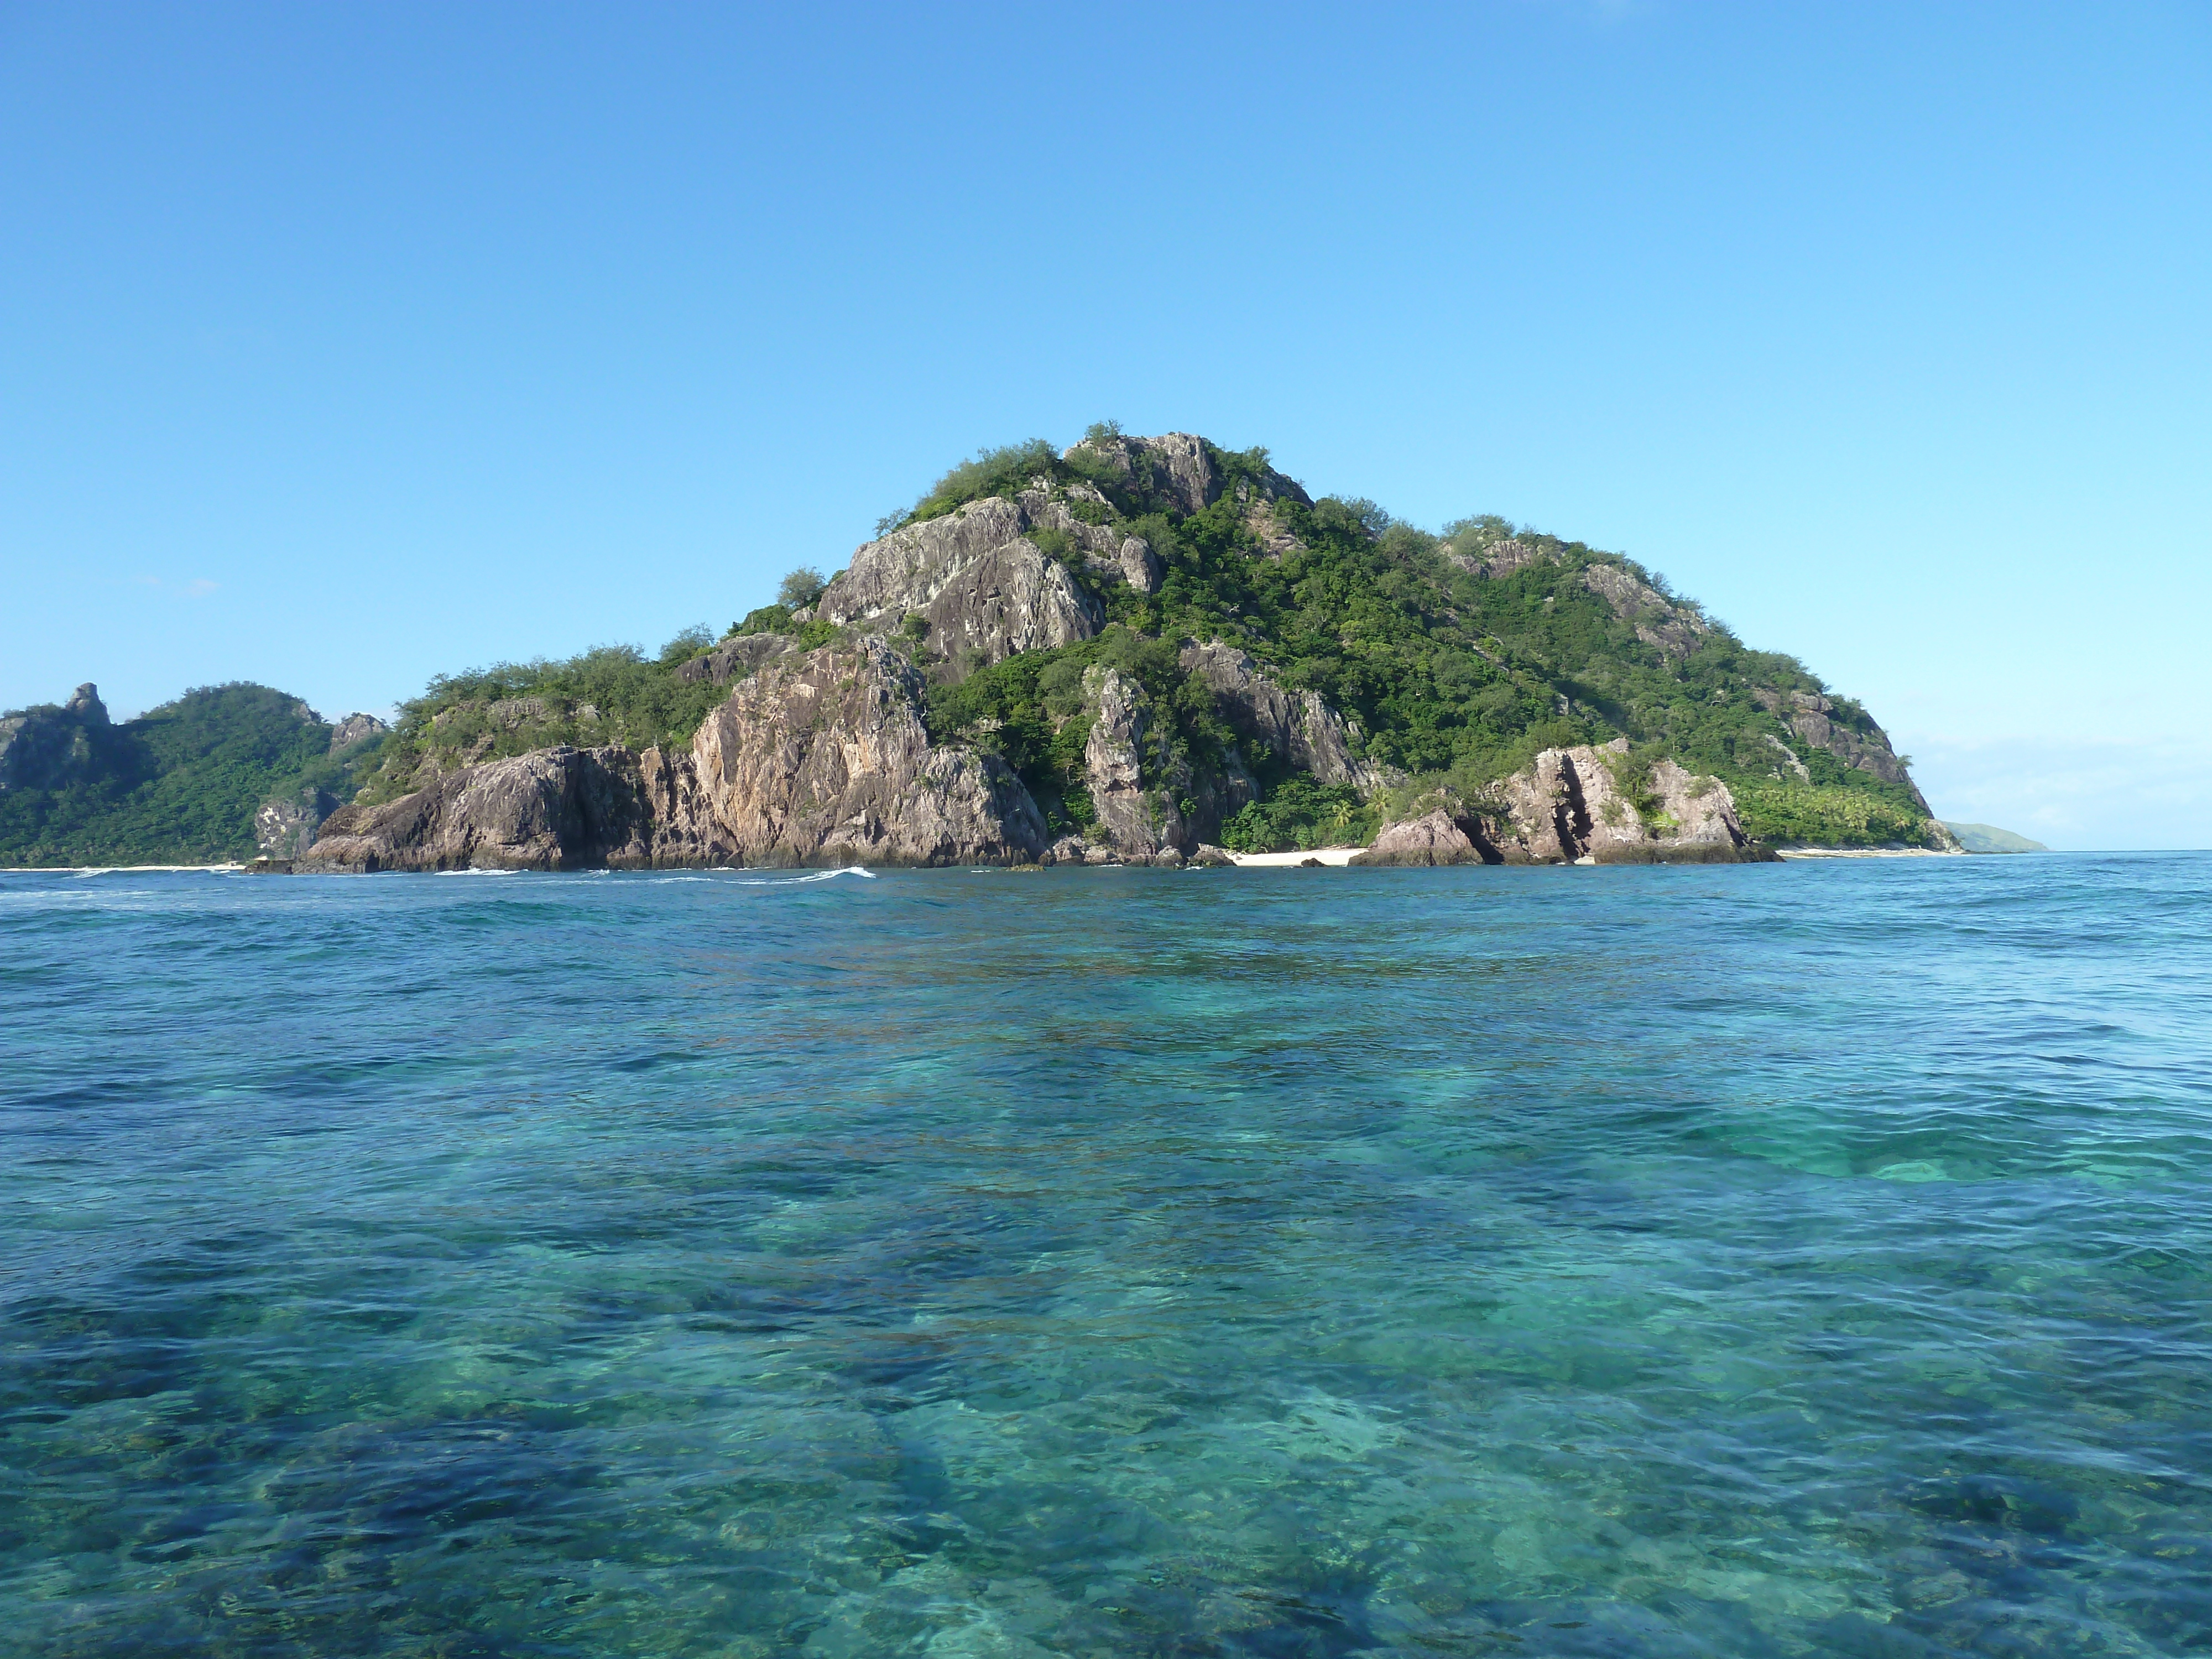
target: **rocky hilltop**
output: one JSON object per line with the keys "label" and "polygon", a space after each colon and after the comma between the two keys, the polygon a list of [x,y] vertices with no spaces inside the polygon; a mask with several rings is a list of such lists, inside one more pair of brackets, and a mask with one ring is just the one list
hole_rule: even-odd
{"label": "rocky hilltop", "polygon": [[410,706],[368,788],[323,821],[297,864],[308,870],[1186,861],[1242,850],[1360,844],[1369,864],[1760,859],[1775,842],[1948,843],[1878,725],[1788,658],[1755,652],[1632,562],[1484,518],[1423,533],[1364,502],[1314,497],[1255,452],[1229,452],[1190,434],[1139,439],[1103,427],[1064,452],[1038,443],[984,454],[953,471],[824,582],[803,572],[723,637],[682,635],[657,662],[621,652],[454,678]]}

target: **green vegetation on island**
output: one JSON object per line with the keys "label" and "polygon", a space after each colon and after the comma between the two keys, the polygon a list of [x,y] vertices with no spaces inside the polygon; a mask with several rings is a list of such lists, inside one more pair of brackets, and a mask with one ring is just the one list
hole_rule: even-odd
{"label": "green vegetation on island", "polygon": [[[1147,787],[1214,774],[1234,748],[1259,798],[1223,819],[1224,841],[1252,850],[1365,839],[1395,808],[1442,786],[1478,799],[1543,750],[1627,738],[1632,771],[1667,757],[1728,783],[1747,833],[1766,844],[1940,844],[1945,837],[1866,709],[1832,693],[1794,657],[1753,649],[1636,562],[1486,515],[1425,532],[1365,500],[1309,497],[1270,465],[1267,451],[1126,440],[1109,422],[1064,453],[1041,440],[978,453],[878,526],[881,533],[931,522],[976,501],[1044,489],[1079,536],[1033,524],[1025,539],[1066,569],[1104,624],[1093,638],[994,661],[932,658],[921,616],[890,631],[927,675],[929,734],[1000,753],[1022,778],[1055,834],[1089,830],[1097,817],[1084,783],[1087,671],[1108,666],[1142,687],[1158,728],[1143,757]],[[14,715],[14,772],[0,765],[0,862],[206,861],[252,855],[257,811],[273,800],[386,802],[458,768],[557,744],[683,745],[730,691],[696,661],[724,640],[771,632],[811,649],[849,631],[812,614],[826,578],[807,566],[723,633],[689,628],[654,654],[626,645],[442,676],[404,705],[392,733],[331,755],[330,726],[283,693],[245,684],[197,690],[125,726],[78,721],[52,708]],[[1315,693],[1341,714],[1368,787],[1323,783],[1227,729],[1211,689],[1178,660],[1185,644],[1218,641],[1243,653],[1285,694]],[[1078,545],[1097,526],[1146,544],[1158,580],[1121,580]],[[1206,473],[1202,501],[1170,463]]]}
{"label": "green vegetation on island", "polygon": [[[1104,609],[1115,631],[1163,642],[1219,639],[1245,650],[1286,690],[1316,690],[1352,721],[1365,758],[1423,785],[1445,783],[1475,796],[1547,749],[1629,738],[1640,763],[1664,755],[1729,782],[1748,832],[1766,843],[1927,844],[1934,834],[1929,812],[1865,709],[1828,691],[1795,657],[1751,649],[1635,562],[1485,515],[1424,532],[1365,500],[1303,501],[1283,489],[1264,450],[1209,452],[1220,494],[1200,511],[1180,512],[1166,490],[1103,464],[1088,444],[1061,456],[1035,441],[983,453],[949,472],[890,526],[923,522],[988,495],[1012,495],[1034,479],[1090,487],[1106,498],[1093,513],[1146,539],[1165,568],[1157,593],[1096,580],[1061,534],[1034,531],[1029,539],[1062,562]],[[1027,780],[1037,775],[1040,735],[1066,717],[1076,678],[1056,662],[1088,663],[1107,647],[1101,640],[1010,659],[957,688],[933,723],[1003,750]],[[1352,833],[1362,817],[1340,799],[1303,805],[1313,785],[1279,776],[1246,830],[1285,845],[1313,845],[1324,828]],[[1188,694],[1170,649],[1134,676],[1176,717],[1176,741],[1201,754],[1210,744],[1206,697]],[[1801,699],[1860,765],[1806,739],[1789,720]],[[981,698],[996,728],[962,712]]]}
{"label": "green vegetation on island", "polygon": [[373,733],[333,749],[341,732],[295,698],[268,687],[242,683],[195,690],[133,720],[113,724],[89,686],[67,706],[41,705],[0,717],[0,866],[228,863],[255,856],[257,813],[269,803],[330,802],[351,795],[380,739]]}

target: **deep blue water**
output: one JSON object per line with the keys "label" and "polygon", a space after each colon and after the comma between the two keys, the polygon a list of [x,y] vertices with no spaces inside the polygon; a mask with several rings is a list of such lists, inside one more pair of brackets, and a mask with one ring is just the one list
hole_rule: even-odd
{"label": "deep blue water", "polygon": [[0,878],[0,1651],[46,1656],[2118,1655],[2212,1650],[2212,856],[2079,856],[1679,869],[260,878],[179,872]]}

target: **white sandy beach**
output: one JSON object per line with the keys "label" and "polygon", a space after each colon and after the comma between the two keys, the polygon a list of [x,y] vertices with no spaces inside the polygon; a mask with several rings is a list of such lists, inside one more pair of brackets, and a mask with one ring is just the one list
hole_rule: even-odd
{"label": "white sandy beach", "polygon": [[1310,859],[1328,866],[1346,866],[1353,855],[1366,849],[1359,847],[1337,847],[1305,851],[1255,854],[1231,854],[1237,867],[1297,867]]}

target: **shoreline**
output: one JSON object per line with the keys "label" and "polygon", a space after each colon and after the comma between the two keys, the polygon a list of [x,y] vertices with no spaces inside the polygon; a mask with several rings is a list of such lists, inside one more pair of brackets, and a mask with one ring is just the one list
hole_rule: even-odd
{"label": "shoreline", "polygon": [[1973,856],[1962,851],[1946,851],[1921,848],[1849,848],[1777,847],[1773,850],[1777,858],[1784,861],[1803,860],[1832,859],[1874,859],[1948,858]]}

